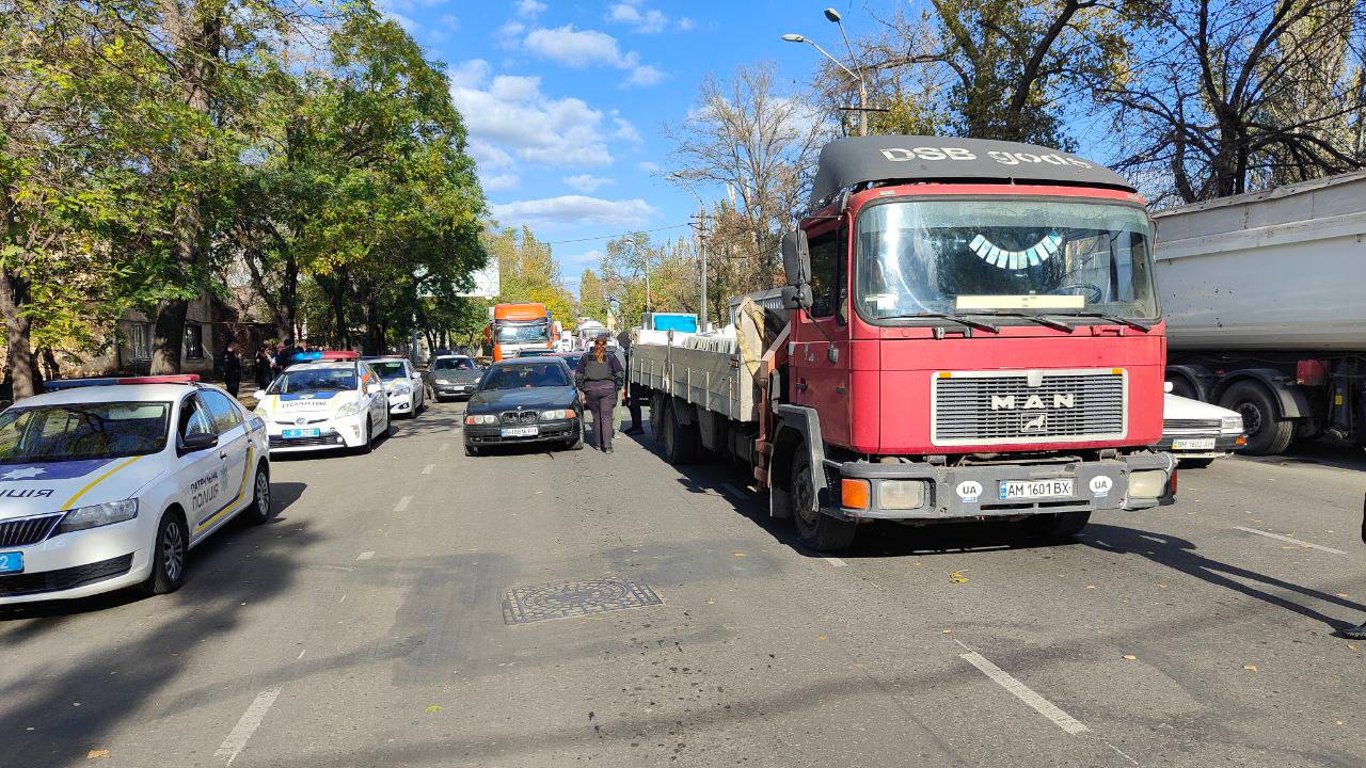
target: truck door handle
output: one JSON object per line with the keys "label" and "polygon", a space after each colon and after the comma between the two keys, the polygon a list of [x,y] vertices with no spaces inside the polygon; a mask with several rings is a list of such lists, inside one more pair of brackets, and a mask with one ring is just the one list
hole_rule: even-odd
{"label": "truck door handle", "polygon": [[799,379],[796,383],[795,388],[800,392],[804,392],[808,390],[808,385],[805,379]]}

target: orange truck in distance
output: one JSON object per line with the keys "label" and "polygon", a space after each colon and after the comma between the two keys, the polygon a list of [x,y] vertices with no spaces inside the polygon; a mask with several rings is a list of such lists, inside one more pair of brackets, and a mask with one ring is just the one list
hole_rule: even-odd
{"label": "orange truck in distance", "polygon": [[551,316],[545,305],[540,303],[507,303],[494,305],[490,310],[490,323],[485,329],[485,344],[491,348],[494,361],[515,357],[524,349],[551,349],[554,341]]}

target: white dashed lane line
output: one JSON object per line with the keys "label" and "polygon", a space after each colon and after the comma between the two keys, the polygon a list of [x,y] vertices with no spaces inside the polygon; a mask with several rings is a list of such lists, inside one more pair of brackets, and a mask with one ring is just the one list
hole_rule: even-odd
{"label": "white dashed lane line", "polygon": [[824,557],[823,559],[833,567],[847,567],[847,563],[840,558],[832,557]]}
{"label": "white dashed lane line", "polygon": [[225,760],[224,766],[230,766],[247,744],[251,737],[261,724],[280,692],[280,688],[276,687],[263,691],[257,695],[215,753],[215,759]]}
{"label": "white dashed lane line", "polygon": [[430,475],[434,469],[435,464],[427,464],[420,473],[423,475]]}
{"label": "white dashed lane line", "polygon": [[403,496],[398,502],[394,508],[394,512],[402,512],[407,509],[412,500],[412,496]]}
{"label": "white dashed lane line", "polygon": [[971,664],[996,683],[1069,734],[1075,735],[1089,730],[1086,726],[1065,712],[981,655],[973,651],[960,641],[954,640],[967,651],[959,657]]}
{"label": "white dashed lane line", "polygon": [[1300,546],[1338,555],[1346,555],[1347,553],[1341,550],[1316,544],[1261,530],[1242,526],[1234,526],[1235,530],[1254,534]]}
{"label": "white dashed lane line", "polygon": [[368,560],[373,559],[375,555],[375,551],[365,551],[367,552],[362,552],[357,556],[356,560]]}

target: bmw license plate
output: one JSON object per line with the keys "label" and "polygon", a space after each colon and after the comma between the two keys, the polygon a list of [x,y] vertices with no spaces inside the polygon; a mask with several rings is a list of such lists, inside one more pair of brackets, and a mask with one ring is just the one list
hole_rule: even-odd
{"label": "bmw license plate", "polygon": [[1016,481],[1012,480],[1000,481],[999,486],[999,499],[1004,500],[1024,500],[1073,495],[1074,481],[1070,479],[1049,479],[1041,480]]}
{"label": "bmw license plate", "polygon": [[305,429],[285,429],[281,432],[284,438],[291,438],[318,437],[321,431],[317,428],[307,428]]}
{"label": "bmw license plate", "polygon": [[501,437],[529,437],[538,435],[538,428],[535,426],[520,427],[506,428],[501,429]]}
{"label": "bmw license plate", "polygon": [[1175,450],[1214,450],[1216,439],[1212,437],[1207,438],[1179,438],[1173,439],[1172,448]]}
{"label": "bmw license plate", "polygon": [[18,573],[24,571],[23,552],[0,552],[0,573]]}

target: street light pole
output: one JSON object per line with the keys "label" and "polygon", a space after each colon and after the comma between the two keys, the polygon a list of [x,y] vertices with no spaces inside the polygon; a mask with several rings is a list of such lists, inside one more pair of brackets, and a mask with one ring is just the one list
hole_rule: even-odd
{"label": "street light pole", "polygon": [[[859,135],[864,136],[868,135],[867,114],[867,96],[866,83],[861,71],[855,72],[832,55],[818,44],[802,35],[789,33],[781,36],[782,41],[809,44],[842,70],[859,85]],[[833,22],[839,23],[839,14],[832,9],[826,9],[826,17]],[[857,60],[853,59],[855,66],[859,66]],[[843,25],[839,24],[843,36]],[[848,46],[847,35],[844,40]],[[850,46],[852,60],[852,47]]]}

